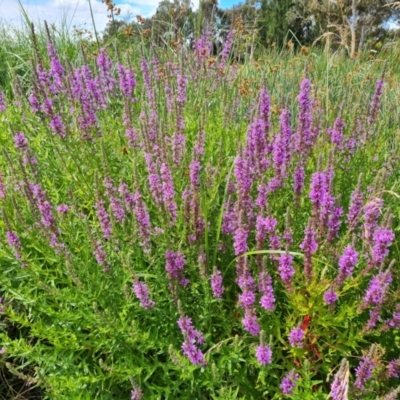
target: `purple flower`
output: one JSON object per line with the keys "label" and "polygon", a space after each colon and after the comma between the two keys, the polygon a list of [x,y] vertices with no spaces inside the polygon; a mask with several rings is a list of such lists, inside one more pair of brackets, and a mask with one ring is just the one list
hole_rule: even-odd
{"label": "purple flower", "polygon": [[150,216],[148,212],[147,207],[141,196],[140,192],[137,190],[134,194],[132,199],[133,203],[134,211],[139,230],[139,236],[141,240],[139,244],[144,247],[148,249],[150,243],[151,227]]}
{"label": "purple flower", "polygon": [[120,90],[126,98],[131,99],[133,95],[134,90],[136,86],[136,79],[135,75],[130,68],[127,68],[121,64],[118,64],[117,69],[118,69]]}
{"label": "purple flower", "polygon": [[112,75],[111,71],[112,65],[112,60],[108,57],[105,49],[101,48],[98,55],[97,60],[97,66],[99,67],[100,75],[100,87],[106,92],[113,92],[116,82],[115,78]]}
{"label": "purple flower", "polygon": [[291,255],[287,254],[281,254],[279,258],[279,265],[278,270],[281,278],[285,286],[290,286],[292,282],[292,278],[295,274],[295,270],[293,266],[293,258]]}
{"label": "purple flower", "polygon": [[345,400],[348,398],[349,380],[349,374],[348,372],[349,368],[349,364],[347,359],[343,359],[341,363],[340,369],[338,371],[335,375],[334,380],[331,386],[331,391],[330,395],[332,396],[332,400]]}
{"label": "purple flower", "polygon": [[380,107],[380,98],[383,92],[383,89],[384,83],[383,79],[379,79],[377,82],[374,95],[370,103],[370,107],[368,119],[368,124],[371,124],[376,121]]}
{"label": "purple flower", "polygon": [[364,232],[364,236],[367,241],[371,243],[375,229],[376,229],[379,216],[380,216],[381,210],[383,206],[383,200],[380,198],[374,198],[365,205],[364,212],[364,227],[363,225]]}
{"label": "purple flower", "polygon": [[213,293],[213,296],[218,299],[222,299],[222,293],[223,293],[225,289],[222,284],[223,282],[221,271],[220,271],[216,269],[212,275],[211,276],[211,285]]}
{"label": "purple flower", "polygon": [[48,53],[50,61],[50,73],[54,80],[54,81],[58,87],[58,88],[62,88],[62,82],[64,74],[64,69],[59,59],[58,55],[54,46],[52,43],[48,43],[47,46]]}
{"label": "purple flower", "polygon": [[24,151],[26,150],[28,146],[28,142],[25,136],[22,132],[20,132],[14,136],[14,140],[15,146],[18,150]]}
{"label": "purple flower", "polygon": [[5,187],[4,180],[4,176],[0,171],[0,197],[1,199],[5,199]]}
{"label": "purple flower", "polygon": [[299,196],[302,192],[304,187],[305,173],[304,166],[302,165],[298,165],[300,166],[297,166],[294,172],[294,191],[296,196]]}
{"label": "purple flower", "polygon": [[338,264],[339,264],[339,274],[337,278],[338,285],[340,284],[347,278],[351,276],[354,268],[358,261],[358,252],[349,244],[345,249],[343,254],[340,256]]}
{"label": "purple flower", "polygon": [[226,38],[223,49],[222,49],[220,57],[221,57],[221,61],[223,65],[225,64],[229,57],[233,42],[235,34],[235,30],[234,29],[230,29]]}
{"label": "purple flower", "polygon": [[166,265],[165,266],[169,279],[176,281],[183,286],[185,286],[190,282],[183,278],[183,272],[186,261],[183,254],[179,252],[174,252],[169,250],[165,253]]}
{"label": "purple flower", "polygon": [[229,199],[227,203],[225,203],[225,210],[223,215],[223,219],[222,223],[221,230],[226,235],[234,232],[236,227],[235,214],[234,207],[231,200]]}
{"label": "purple flower", "polygon": [[399,329],[400,327],[400,304],[398,304],[395,311],[394,311],[391,319],[385,321],[385,326],[388,328],[395,328]]}
{"label": "purple flower", "polygon": [[69,206],[64,204],[62,204],[58,206],[56,210],[59,213],[64,214],[68,212],[69,210]]}
{"label": "purple flower", "polygon": [[259,326],[257,317],[255,314],[254,310],[252,308],[248,308],[246,309],[245,310],[245,315],[242,321],[245,330],[251,334],[253,336],[257,336],[260,332],[260,326]]}
{"label": "purple flower", "polygon": [[388,248],[392,243],[395,237],[394,233],[391,229],[383,228],[378,228],[374,231],[373,238],[373,246],[372,257],[374,262],[378,264],[382,263],[389,252]]}
{"label": "purple flower", "polygon": [[338,297],[337,293],[332,290],[329,290],[324,293],[324,298],[325,304],[329,305],[333,304],[337,301]]}
{"label": "purple flower", "polygon": [[272,351],[269,345],[261,345],[256,347],[256,357],[259,363],[264,366],[271,363],[272,361]]}
{"label": "purple flower", "polygon": [[117,222],[122,223],[125,218],[125,210],[122,204],[122,203],[121,199],[117,197],[117,191],[115,187],[114,188],[112,182],[111,178],[105,178],[104,180],[104,184],[106,188],[106,193],[110,201],[110,205]]}
{"label": "purple flower", "polygon": [[103,272],[108,272],[110,266],[106,265],[106,254],[104,250],[103,249],[103,245],[101,241],[97,241],[95,245],[95,249],[93,253],[93,254],[95,257],[97,262],[100,266],[104,266]]}
{"label": "purple flower", "polygon": [[328,131],[329,136],[330,135],[331,139],[331,143],[336,145],[339,148],[341,148],[343,136],[343,131],[345,127],[343,120],[339,117],[335,120],[333,128],[329,128]]}
{"label": "purple flower", "polygon": [[242,254],[246,252],[247,250],[247,241],[249,233],[247,229],[243,227],[239,227],[235,230],[234,235],[234,243],[235,255],[237,256]]}
{"label": "purple flower", "polygon": [[99,220],[99,222],[105,238],[109,239],[111,235],[111,225],[108,214],[104,206],[105,202],[101,199],[96,202],[95,208],[96,210],[96,214]]}
{"label": "purple flower", "polygon": [[364,297],[363,299],[362,308],[367,306],[378,305],[382,304],[387,291],[389,286],[392,281],[392,276],[389,270],[385,271],[386,272],[381,272],[377,275],[372,278],[370,282]]}
{"label": "purple flower", "polygon": [[387,367],[387,374],[388,378],[399,378],[400,376],[400,357],[399,359],[395,359],[389,362],[388,366]]}
{"label": "purple flower", "polygon": [[296,347],[301,348],[303,347],[304,333],[304,331],[300,328],[295,327],[295,328],[292,329],[289,334],[289,342],[292,347]]}
{"label": "purple flower", "polygon": [[260,301],[261,307],[268,311],[273,311],[275,307],[274,303],[275,303],[274,291],[273,289],[271,276],[266,272],[261,272],[259,276],[259,291],[262,295]]}
{"label": "purple flower", "polygon": [[349,209],[347,217],[346,223],[349,227],[349,230],[352,231],[354,230],[359,218],[363,204],[363,194],[358,187],[357,189],[352,192]]}
{"label": "purple flower", "polygon": [[204,366],[206,363],[204,359],[204,355],[201,350],[196,347],[196,344],[200,345],[205,342],[203,335],[193,327],[191,318],[186,316],[182,316],[178,321],[178,325],[184,337],[184,342],[182,348],[184,353],[189,359],[192,364]]}
{"label": "purple flower", "polygon": [[354,387],[358,389],[360,391],[364,391],[366,382],[372,377],[372,373],[375,366],[375,363],[372,358],[370,354],[367,355],[363,357],[362,356],[362,360],[359,365],[356,369],[356,380],[354,383]]}
{"label": "purple flower", "polygon": [[311,95],[311,84],[310,79],[306,78],[301,82],[300,89],[300,93],[298,97],[299,107],[298,120],[298,124],[296,134],[296,144],[295,142],[297,152],[307,152],[309,148],[313,145],[313,141],[312,124],[313,118],[312,113],[313,109]]}
{"label": "purple flower", "polygon": [[309,222],[305,230],[304,238],[302,242],[299,247],[303,250],[305,255],[304,262],[305,274],[308,279],[311,279],[312,275],[312,255],[317,251],[318,245],[315,239],[316,234],[312,226],[311,220]]}
{"label": "purple flower", "polygon": [[160,167],[160,174],[162,182],[162,198],[165,205],[167,209],[171,213],[172,221],[175,222],[177,218],[177,206],[175,200],[175,193],[173,180],[171,171],[170,170],[166,163],[162,163]]}
{"label": "purple flower", "polygon": [[0,93],[0,112],[5,112],[7,110],[6,106],[5,97],[3,93],[1,91]]}
{"label": "purple flower", "polygon": [[147,285],[143,282],[138,281],[140,280],[135,280],[133,284],[133,289],[138,300],[140,300],[140,306],[146,309],[149,309],[155,306],[155,302],[149,298],[149,295]]}
{"label": "purple flower", "polygon": [[328,238],[327,236],[328,241],[332,241],[336,238],[337,238],[340,227],[341,222],[341,218],[343,215],[343,211],[342,207],[333,207],[329,216],[327,225],[328,227]]}
{"label": "purple flower", "polygon": [[293,394],[293,390],[296,386],[296,384],[299,379],[299,374],[292,370],[286,374],[281,383],[280,386],[282,393],[287,395],[291,395]]}
{"label": "purple flower", "polygon": [[131,400],[142,400],[142,390],[139,388],[135,388],[135,389],[131,391]]}
{"label": "purple flower", "polygon": [[255,293],[250,289],[245,289],[242,294],[239,295],[239,301],[240,305],[244,308],[248,308],[252,306],[254,304],[255,300]]}

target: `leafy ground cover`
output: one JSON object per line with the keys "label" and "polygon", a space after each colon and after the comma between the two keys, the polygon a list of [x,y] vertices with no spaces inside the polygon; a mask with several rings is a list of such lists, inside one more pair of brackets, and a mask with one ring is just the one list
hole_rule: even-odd
{"label": "leafy ground cover", "polygon": [[305,49],[301,52],[272,53],[240,65],[231,61],[231,46],[238,40],[233,29],[220,56],[212,56],[211,36],[206,32],[197,40],[193,49],[144,47],[133,53],[115,51],[114,47],[65,51],[50,31],[46,39],[32,35],[29,50],[33,66],[23,63],[15,69],[15,54],[6,56],[11,66],[0,99],[0,169],[1,361],[3,369],[50,399],[326,399],[396,399],[398,394],[400,305],[398,256],[399,180],[398,106],[399,86],[393,66],[378,59],[346,60],[340,53],[328,54]]}

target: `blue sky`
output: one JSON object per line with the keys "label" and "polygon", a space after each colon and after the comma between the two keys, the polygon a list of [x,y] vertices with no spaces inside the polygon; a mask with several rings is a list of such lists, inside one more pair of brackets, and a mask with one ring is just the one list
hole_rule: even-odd
{"label": "blue sky", "polygon": [[[35,22],[39,20],[46,20],[50,23],[54,23],[59,24],[65,19],[71,26],[75,25],[81,28],[91,29],[92,26],[88,0],[21,0],[21,3],[31,19]],[[159,0],[117,0],[116,2],[122,11],[122,16],[130,15],[134,17],[139,14],[145,17],[151,16],[156,10]],[[21,12],[18,0],[0,0],[0,21],[15,25],[21,24]],[[101,0],[91,0],[96,26],[99,31],[102,31],[107,23],[107,13],[105,4],[102,4]],[[225,8],[230,8],[233,4],[238,4],[241,0],[220,0],[220,7]],[[191,0],[194,8],[198,8],[199,0]]]}

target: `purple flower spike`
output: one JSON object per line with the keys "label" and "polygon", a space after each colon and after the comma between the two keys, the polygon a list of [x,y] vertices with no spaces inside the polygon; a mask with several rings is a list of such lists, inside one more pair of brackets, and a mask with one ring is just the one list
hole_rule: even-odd
{"label": "purple flower spike", "polygon": [[331,391],[330,395],[332,396],[332,400],[344,400],[348,399],[349,381],[349,364],[347,360],[343,359],[341,363],[340,369],[338,371],[335,375],[334,380],[331,386]]}
{"label": "purple flower spike", "polygon": [[142,390],[139,388],[137,388],[131,391],[131,400],[142,400]]}
{"label": "purple flower spike", "polygon": [[68,205],[62,204],[58,206],[56,210],[58,213],[63,214],[67,213],[69,210],[69,209]]}
{"label": "purple flower spike", "polygon": [[146,309],[149,309],[155,306],[155,302],[149,298],[149,295],[147,285],[143,282],[138,281],[140,280],[135,280],[133,284],[133,289],[138,300],[140,300],[140,306]]}
{"label": "purple flower spike", "polygon": [[292,370],[286,374],[281,383],[280,386],[282,393],[287,395],[291,395],[293,394],[293,390],[296,386],[296,384],[299,379],[299,374]]}
{"label": "purple flower spike", "polygon": [[389,253],[388,247],[391,245],[395,237],[394,233],[391,229],[383,228],[377,228],[373,235],[373,243],[374,241],[372,255],[373,260],[377,265],[383,262],[385,258]]}
{"label": "purple flower spike", "polygon": [[291,255],[287,254],[281,254],[279,260],[279,265],[278,270],[281,278],[285,286],[291,287],[292,279],[295,273],[295,270],[293,266],[293,258]]}
{"label": "purple flower spike", "polygon": [[339,274],[337,278],[337,283],[340,284],[347,278],[351,276],[354,268],[358,261],[358,253],[350,244],[345,249],[343,254],[339,257]]}
{"label": "purple flower spike", "polygon": [[366,382],[372,377],[372,373],[375,366],[375,363],[371,355],[372,351],[372,348],[370,352],[370,353],[362,358],[362,360],[359,365],[356,369],[356,380],[354,383],[354,387],[358,389],[358,390],[362,392],[364,391]]}
{"label": "purple flower spike", "polygon": [[256,357],[259,363],[264,366],[268,364],[271,364],[272,360],[272,351],[269,345],[261,345],[256,347]]}
{"label": "purple flower spike", "polygon": [[193,327],[191,318],[186,316],[182,316],[178,321],[179,327],[184,337],[184,342],[182,346],[182,349],[184,353],[188,358],[192,364],[196,365],[205,366],[206,362],[204,358],[204,354],[196,346],[196,344],[200,345],[205,342],[203,335]]}
{"label": "purple flower spike", "polygon": [[14,141],[16,149],[23,151],[25,151],[26,150],[28,146],[28,142],[24,134],[20,132],[14,136]]}
{"label": "purple flower spike", "polygon": [[332,290],[329,290],[324,293],[324,300],[327,305],[331,305],[335,303],[338,299],[338,297],[337,293]]}
{"label": "purple flower spike", "polygon": [[5,112],[7,109],[6,105],[5,98],[4,94],[1,91],[0,93],[0,112]]}
{"label": "purple flower spike", "polygon": [[218,299],[221,299],[224,291],[225,290],[222,284],[223,282],[221,271],[217,270],[215,270],[211,277],[211,285],[213,293],[213,296]]}
{"label": "purple flower spike", "polygon": [[183,286],[186,286],[189,282],[188,280],[183,278],[183,272],[186,261],[183,254],[171,251],[167,251],[165,254],[166,264],[166,269],[169,279],[177,282]]}
{"label": "purple flower spike", "polygon": [[289,342],[292,347],[296,347],[301,348],[303,347],[304,333],[304,331],[300,328],[295,327],[295,328],[292,329],[289,334]]}
{"label": "purple flower spike", "polygon": [[245,310],[245,316],[242,322],[244,326],[244,329],[248,332],[253,336],[257,336],[260,332],[260,326],[259,326],[257,317],[255,314],[254,310],[250,308],[246,309]]}
{"label": "purple flower spike", "polygon": [[262,295],[260,302],[261,307],[268,311],[273,311],[275,307],[275,301],[274,292],[272,284],[272,279],[270,275],[266,272],[261,272],[259,278],[259,290]]}

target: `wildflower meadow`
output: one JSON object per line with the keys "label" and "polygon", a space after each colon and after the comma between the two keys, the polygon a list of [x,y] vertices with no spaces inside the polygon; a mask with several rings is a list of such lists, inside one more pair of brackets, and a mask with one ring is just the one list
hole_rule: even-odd
{"label": "wildflower meadow", "polygon": [[0,86],[0,294],[1,298],[0,363],[5,393],[17,382],[28,398],[81,400],[138,399],[298,399],[397,399],[400,392],[400,251],[398,246],[400,209],[399,68],[378,55],[351,60],[339,52],[286,49],[239,61],[234,56],[240,35],[232,28],[221,52],[213,55],[212,34],[204,30],[191,48],[182,44],[167,49],[152,45],[125,50],[112,45],[66,48],[55,31],[36,33],[32,25],[27,53],[30,61],[12,66]]}

